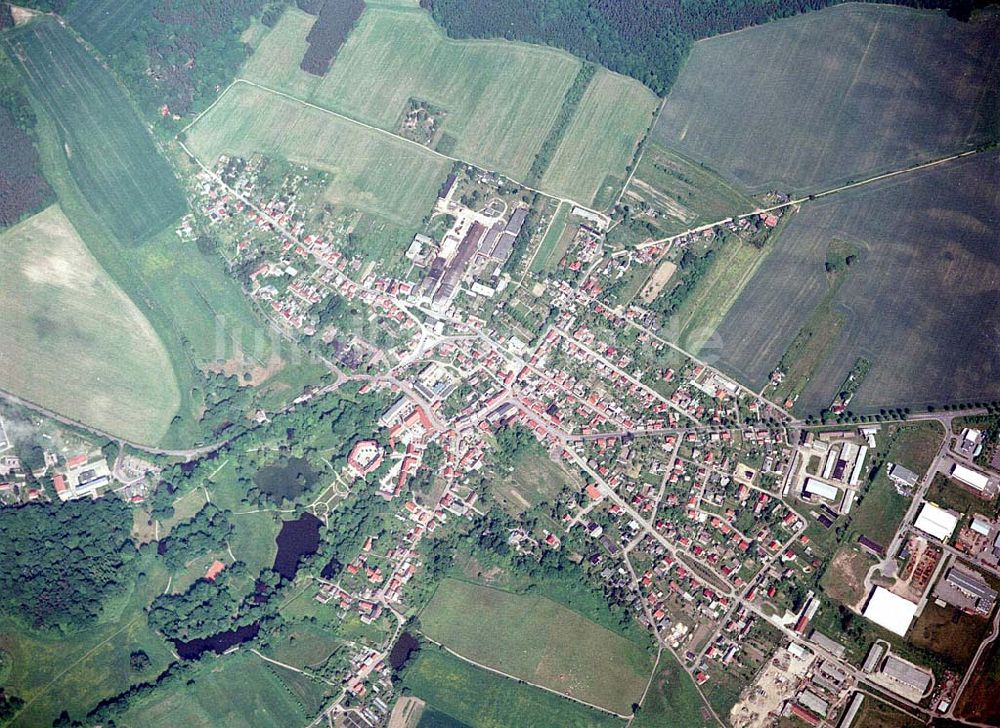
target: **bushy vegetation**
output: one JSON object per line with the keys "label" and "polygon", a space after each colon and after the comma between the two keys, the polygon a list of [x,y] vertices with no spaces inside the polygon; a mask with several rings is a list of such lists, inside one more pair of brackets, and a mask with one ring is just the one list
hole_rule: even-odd
{"label": "bushy vegetation", "polygon": [[234,528],[226,513],[212,503],[208,503],[188,521],[175,526],[168,537],[161,542],[160,553],[171,570],[181,569],[186,562],[196,557],[222,548]]}
{"label": "bushy vegetation", "polygon": [[[553,45],[641,81],[660,95],[665,95],[679,72],[691,43],[696,40],[835,4],[838,0],[625,0],[421,0],[421,5],[430,10],[434,18],[453,37],[502,38]],[[967,18],[974,0],[898,0],[897,4],[919,7],[949,7],[956,16]]]}
{"label": "bushy vegetation", "polygon": [[301,69],[314,75],[323,76],[328,71],[333,58],[344,42],[365,8],[363,0],[326,0],[323,4],[316,20],[307,37],[309,45],[300,64]]}
{"label": "bushy vegetation", "polygon": [[[53,194],[40,169],[38,155],[33,143],[36,119],[28,101],[17,89],[5,84],[0,84],[0,227],[12,225],[30,213],[38,211],[53,199]],[[4,10],[9,15],[9,8],[0,5],[0,29],[4,28]]]}
{"label": "bushy vegetation", "polygon": [[129,538],[132,519],[127,506],[117,498],[106,498],[93,502],[73,501],[63,504],[34,503],[22,507],[0,509],[0,609],[7,614],[22,619],[35,628],[60,628],[71,629],[85,627],[98,617],[105,602],[135,581],[133,562],[136,553]]}

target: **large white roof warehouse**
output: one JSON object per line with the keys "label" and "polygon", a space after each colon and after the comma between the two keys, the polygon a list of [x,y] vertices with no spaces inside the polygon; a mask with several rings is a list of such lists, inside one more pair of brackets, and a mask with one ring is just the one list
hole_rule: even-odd
{"label": "large white roof warehouse", "polygon": [[876,587],[873,592],[863,612],[864,616],[875,623],[900,636],[905,636],[913,618],[918,605],[881,587]]}
{"label": "large white roof warehouse", "polygon": [[925,533],[942,541],[947,541],[957,526],[959,516],[930,503],[925,503],[922,508],[913,526]]}
{"label": "large white roof warehouse", "polygon": [[956,463],[953,468],[951,473],[952,477],[967,485],[980,491],[984,490],[990,481],[986,475],[971,469],[960,464]]}

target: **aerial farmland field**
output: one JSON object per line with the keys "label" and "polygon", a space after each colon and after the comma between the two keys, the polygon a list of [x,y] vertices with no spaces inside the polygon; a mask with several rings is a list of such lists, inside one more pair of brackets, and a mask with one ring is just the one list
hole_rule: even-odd
{"label": "aerial farmland field", "polygon": [[[403,684],[417,697],[427,702],[424,717],[418,725],[427,728],[439,728],[443,726],[466,726],[470,728],[520,728],[527,725],[548,726],[561,726],[565,728],[612,728],[625,725],[624,721],[533,687],[482,670],[444,652],[429,648],[420,651],[404,673]],[[429,712],[437,720],[428,719]]]}
{"label": "aerial farmland field", "polygon": [[140,442],[156,442],[163,436],[179,406],[179,392],[168,354],[149,322],[88,251],[81,238],[58,206],[53,206],[0,234],[0,253],[5,263],[0,269],[0,337],[5,342],[0,369],[1,386],[39,404],[109,432]]}
{"label": "aerial farmland field", "polygon": [[965,24],[942,14],[881,5],[846,4],[695,43],[686,65],[669,94],[654,133],[656,140],[695,160],[704,161],[724,175],[754,191],[772,189],[812,192],[973,147],[996,133],[1000,119],[995,112],[1000,78],[1000,16],[986,13]]}
{"label": "aerial farmland field", "polygon": [[180,217],[186,209],[184,197],[169,165],[156,149],[153,140],[110,73],[98,63],[67,29],[50,19],[41,19],[5,36],[3,46],[24,75],[32,93],[56,121],[72,175],[95,212],[105,220],[115,234],[125,242],[138,242],[146,239]]}
{"label": "aerial farmland field", "polygon": [[463,656],[520,678],[626,715],[630,705],[643,693],[653,662],[641,647],[546,598],[530,595],[521,595],[450,579],[441,583],[430,603],[420,615],[422,629],[430,638],[440,642]]}
{"label": "aerial farmland field", "polygon": [[541,182],[541,187],[544,191],[574,199],[601,209],[609,207],[625,182],[627,165],[631,164],[637,144],[652,123],[658,100],[647,88],[638,82],[600,68],[586,91]]}
{"label": "aerial farmland field", "polygon": [[278,94],[263,90],[246,83],[237,83],[215,105],[188,130],[188,147],[208,167],[222,154],[249,156],[254,153],[262,153],[331,172],[333,178],[327,192],[327,200],[378,215],[401,225],[416,225],[431,208],[440,185],[451,167],[449,161],[413,144]]}
{"label": "aerial farmland field", "polygon": [[769,255],[716,331],[721,339],[721,364],[756,388],[762,386],[825,293],[826,285],[824,266],[829,245],[837,240],[850,242],[861,251],[833,299],[832,306],[846,317],[846,324],[832,340],[796,406],[805,414],[828,406],[857,359],[864,355],[873,365],[850,407],[855,413],[908,404],[920,405],[1000,397],[1000,379],[997,375],[996,321],[1000,272],[994,224],[1000,212],[1000,155],[993,150],[807,203],[779,235]]}
{"label": "aerial farmland field", "polygon": [[151,0],[134,0],[130,2],[122,2],[118,0],[90,0],[86,2],[73,4],[66,15],[70,25],[104,54],[112,53],[129,40],[134,30],[136,22],[153,10],[155,3]]}
{"label": "aerial farmland field", "polygon": [[326,77],[318,78],[300,70],[298,53],[313,18],[288,11],[248,64],[244,76],[261,84],[273,87],[380,128],[394,130],[410,98],[425,100],[444,110],[443,132],[455,140],[449,154],[523,179],[558,112],[560,100],[572,82],[581,63],[570,55],[553,49],[501,41],[455,41],[447,39],[424,11],[374,7],[368,9],[340,51]]}

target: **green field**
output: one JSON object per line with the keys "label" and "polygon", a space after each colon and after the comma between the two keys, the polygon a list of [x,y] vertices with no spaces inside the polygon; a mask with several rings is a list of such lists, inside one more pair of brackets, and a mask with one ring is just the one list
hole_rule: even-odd
{"label": "green field", "polygon": [[242,651],[219,658],[209,658],[193,679],[193,684],[182,682],[137,701],[115,722],[124,728],[154,728],[180,726],[191,728],[235,728],[245,726],[284,725],[305,724],[311,715],[305,707],[315,705],[315,697],[303,691],[297,682],[294,689],[275,674],[279,667],[273,669],[263,660],[249,652]]}
{"label": "green field", "polygon": [[714,725],[714,722],[703,713],[704,702],[693,680],[671,655],[664,651],[660,664],[635,720],[632,724],[636,728],[700,728]]}
{"label": "green field", "polygon": [[703,165],[695,163],[651,140],[646,145],[639,164],[623,199],[623,203],[635,207],[641,204],[657,215],[649,220],[666,235],[675,234],[758,208],[754,200]]}
{"label": "green field", "polygon": [[429,637],[468,658],[514,676],[622,714],[628,714],[644,690],[652,665],[649,655],[639,646],[548,599],[533,594],[522,595],[449,579],[441,583],[430,602],[420,615],[421,629]]}
{"label": "green field", "polygon": [[603,209],[611,205],[624,184],[639,140],[652,123],[657,104],[657,98],[642,84],[601,68],[591,81],[541,182],[541,188],[545,191]]}
{"label": "green field", "polygon": [[696,42],[681,74],[670,91],[653,136],[662,143],[692,159],[705,162],[729,178],[754,190],[815,191],[968,148],[996,136],[1000,120],[995,111],[1000,81],[1000,15],[986,12],[967,24],[946,17],[943,11],[931,12],[876,5],[851,3]]}
{"label": "green field", "polygon": [[[327,75],[319,79],[298,69],[313,18],[295,10],[288,11],[246,64],[243,77],[379,128],[395,132],[410,99],[422,99],[445,111],[441,129],[448,144],[441,149],[449,155],[521,180],[527,177],[532,164],[559,113],[560,104],[580,68],[580,62],[562,50],[505,41],[459,41],[448,39],[423,10],[371,5],[338,54]],[[603,190],[602,200],[618,193],[635,147],[652,120],[656,97],[635,81],[601,70],[590,84],[540,185],[545,192],[575,197],[587,205]]]}
{"label": "green field", "polygon": [[113,53],[130,40],[135,30],[135,24],[145,15],[151,12],[155,6],[154,0],[132,0],[125,2],[118,0],[88,0],[84,2],[73,3],[65,16],[72,27],[104,54]]}
{"label": "green field", "polygon": [[[525,726],[559,726],[563,728],[620,728],[624,721],[538,689],[489,673],[435,648],[422,649],[403,673],[403,684],[414,696],[426,701],[429,709],[439,712],[471,728],[521,728]],[[446,721],[426,722],[422,718],[420,726],[455,725]]]}
{"label": "green field", "polygon": [[42,19],[5,35],[3,45],[22,72],[32,93],[58,123],[59,136],[69,160],[69,169],[88,202],[118,237],[127,242],[141,241],[161,230],[184,213],[186,204],[178,183],[166,160],[159,154],[152,139],[114,79],[67,29],[51,19]]}
{"label": "green field", "polygon": [[210,167],[221,154],[248,156],[256,152],[331,172],[332,179],[326,194],[329,201],[376,214],[402,225],[416,225],[431,209],[439,187],[451,166],[448,161],[412,144],[282,96],[238,82],[188,132],[188,146],[201,161]]}
{"label": "green field", "polygon": [[60,208],[55,205],[0,234],[0,254],[5,262],[0,268],[0,337],[5,342],[0,370],[0,386],[41,405],[121,437],[144,443],[161,440],[180,404],[180,394],[167,352],[147,319],[92,256]]}
{"label": "green field", "polygon": [[1000,272],[994,223],[1000,213],[1000,198],[994,193],[1000,181],[1000,156],[995,149],[804,204],[787,225],[767,244],[771,251],[716,330],[723,343],[720,364],[755,390],[762,387],[828,290],[825,268],[830,244],[836,241],[853,245],[861,253],[830,302],[830,310],[844,317],[843,329],[820,328],[821,356],[795,408],[804,415],[828,407],[856,361],[863,356],[873,364],[849,407],[858,415],[886,408],[996,399],[1000,394],[1000,378],[995,376],[995,289]]}
{"label": "green field", "polygon": [[449,154],[482,166],[495,169],[517,178],[524,178],[558,112],[559,104],[552,101],[563,98],[581,64],[569,54],[551,49],[501,41],[450,41],[425,12],[416,9],[369,7],[340,51],[327,75],[320,79],[298,69],[304,39],[313,18],[297,11],[289,11],[247,64],[244,76],[383,129],[394,131],[410,97],[425,100],[447,112],[441,130],[456,141]]}
{"label": "green field", "polygon": [[[26,701],[24,708],[9,725],[15,728],[31,728],[50,725],[63,709],[80,718],[99,701],[117,694],[132,684],[155,678],[173,659],[169,644],[149,628],[144,609],[157,593],[162,592],[168,578],[163,567],[151,558],[142,567],[148,576],[140,578],[131,593],[123,597],[116,609],[111,609],[92,627],[69,634],[39,634],[20,624],[0,621],[0,651],[10,658],[10,672],[3,685]],[[141,672],[132,671],[128,662],[132,650],[144,650],[150,658],[150,666]]]}
{"label": "green field", "polygon": [[566,221],[571,208],[570,203],[560,203],[548,229],[535,254],[531,261],[530,272],[538,272],[555,267],[558,263],[558,258],[553,260],[554,255],[557,251],[558,244],[566,228]]}

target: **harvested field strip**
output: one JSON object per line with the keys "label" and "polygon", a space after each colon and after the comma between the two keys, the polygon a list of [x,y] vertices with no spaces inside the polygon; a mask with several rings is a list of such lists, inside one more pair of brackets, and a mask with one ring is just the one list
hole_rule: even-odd
{"label": "harvested field strip", "polygon": [[753,190],[812,192],[967,148],[996,137],[999,122],[995,111],[1000,85],[1000,15],[984,12],[966,24],[947,17],[944,13],[877,5],[849,3],[698,42],[669,94],[653,134],[655,140],[696,160],[705,161],[728,178]]}
{"label": "harvested field strip", "polygon": [[149,322],[95,260],[58,206],[53,206],[0,234],[0,253],[5,263],[0,269],[0,338],[5,342],[0,360],[0,386],[36,403],[97,428],[138,442],[155,443],[162,438],[181,401],[168,354]]}
{"label": "harvested field strip", "polygon": [[247,156],[254,153],[275,156],[331,172],[333,178],[327,192],[328,200],[381,216],[400,225],[417,225],[431,207],[441,183],[450,168],[448,160],[407,142],[277,94],[243,83],[237,83],[203,116],[188,131],[188,147],[208,167],[222,154]]}
{"label": "harvested field strip", "polygon": [[52,19],[43,19],[7,34],[3,42],[5,49],[21,70],[31,91],[56,121],[72,175],[90,204],[118,237],[127,242],[140,242],[162,229],[182,215],[187,205],[172,171],[114,79],[67,30]]}
{"label": "harvested field strip", "polygon": [[430,637],[469,659],[586,702],[601,706],[621,714],[628,714],[632,703],[643,693],[652,665],[649,655],[639,646],[550,600],[532,595],[521,595],[450,579],[444,581],[420,616],[423,631]]}
{"label": "harvested field strip", "polygon": [[553,268],[558,262],[558,258],[553,259],[557,252],[558,244],[566,227],[566,220],[570,210],[570,203],[561,202],[553,217],[550,226],[538,248],[530,266],[530,272],[536,272]]}

